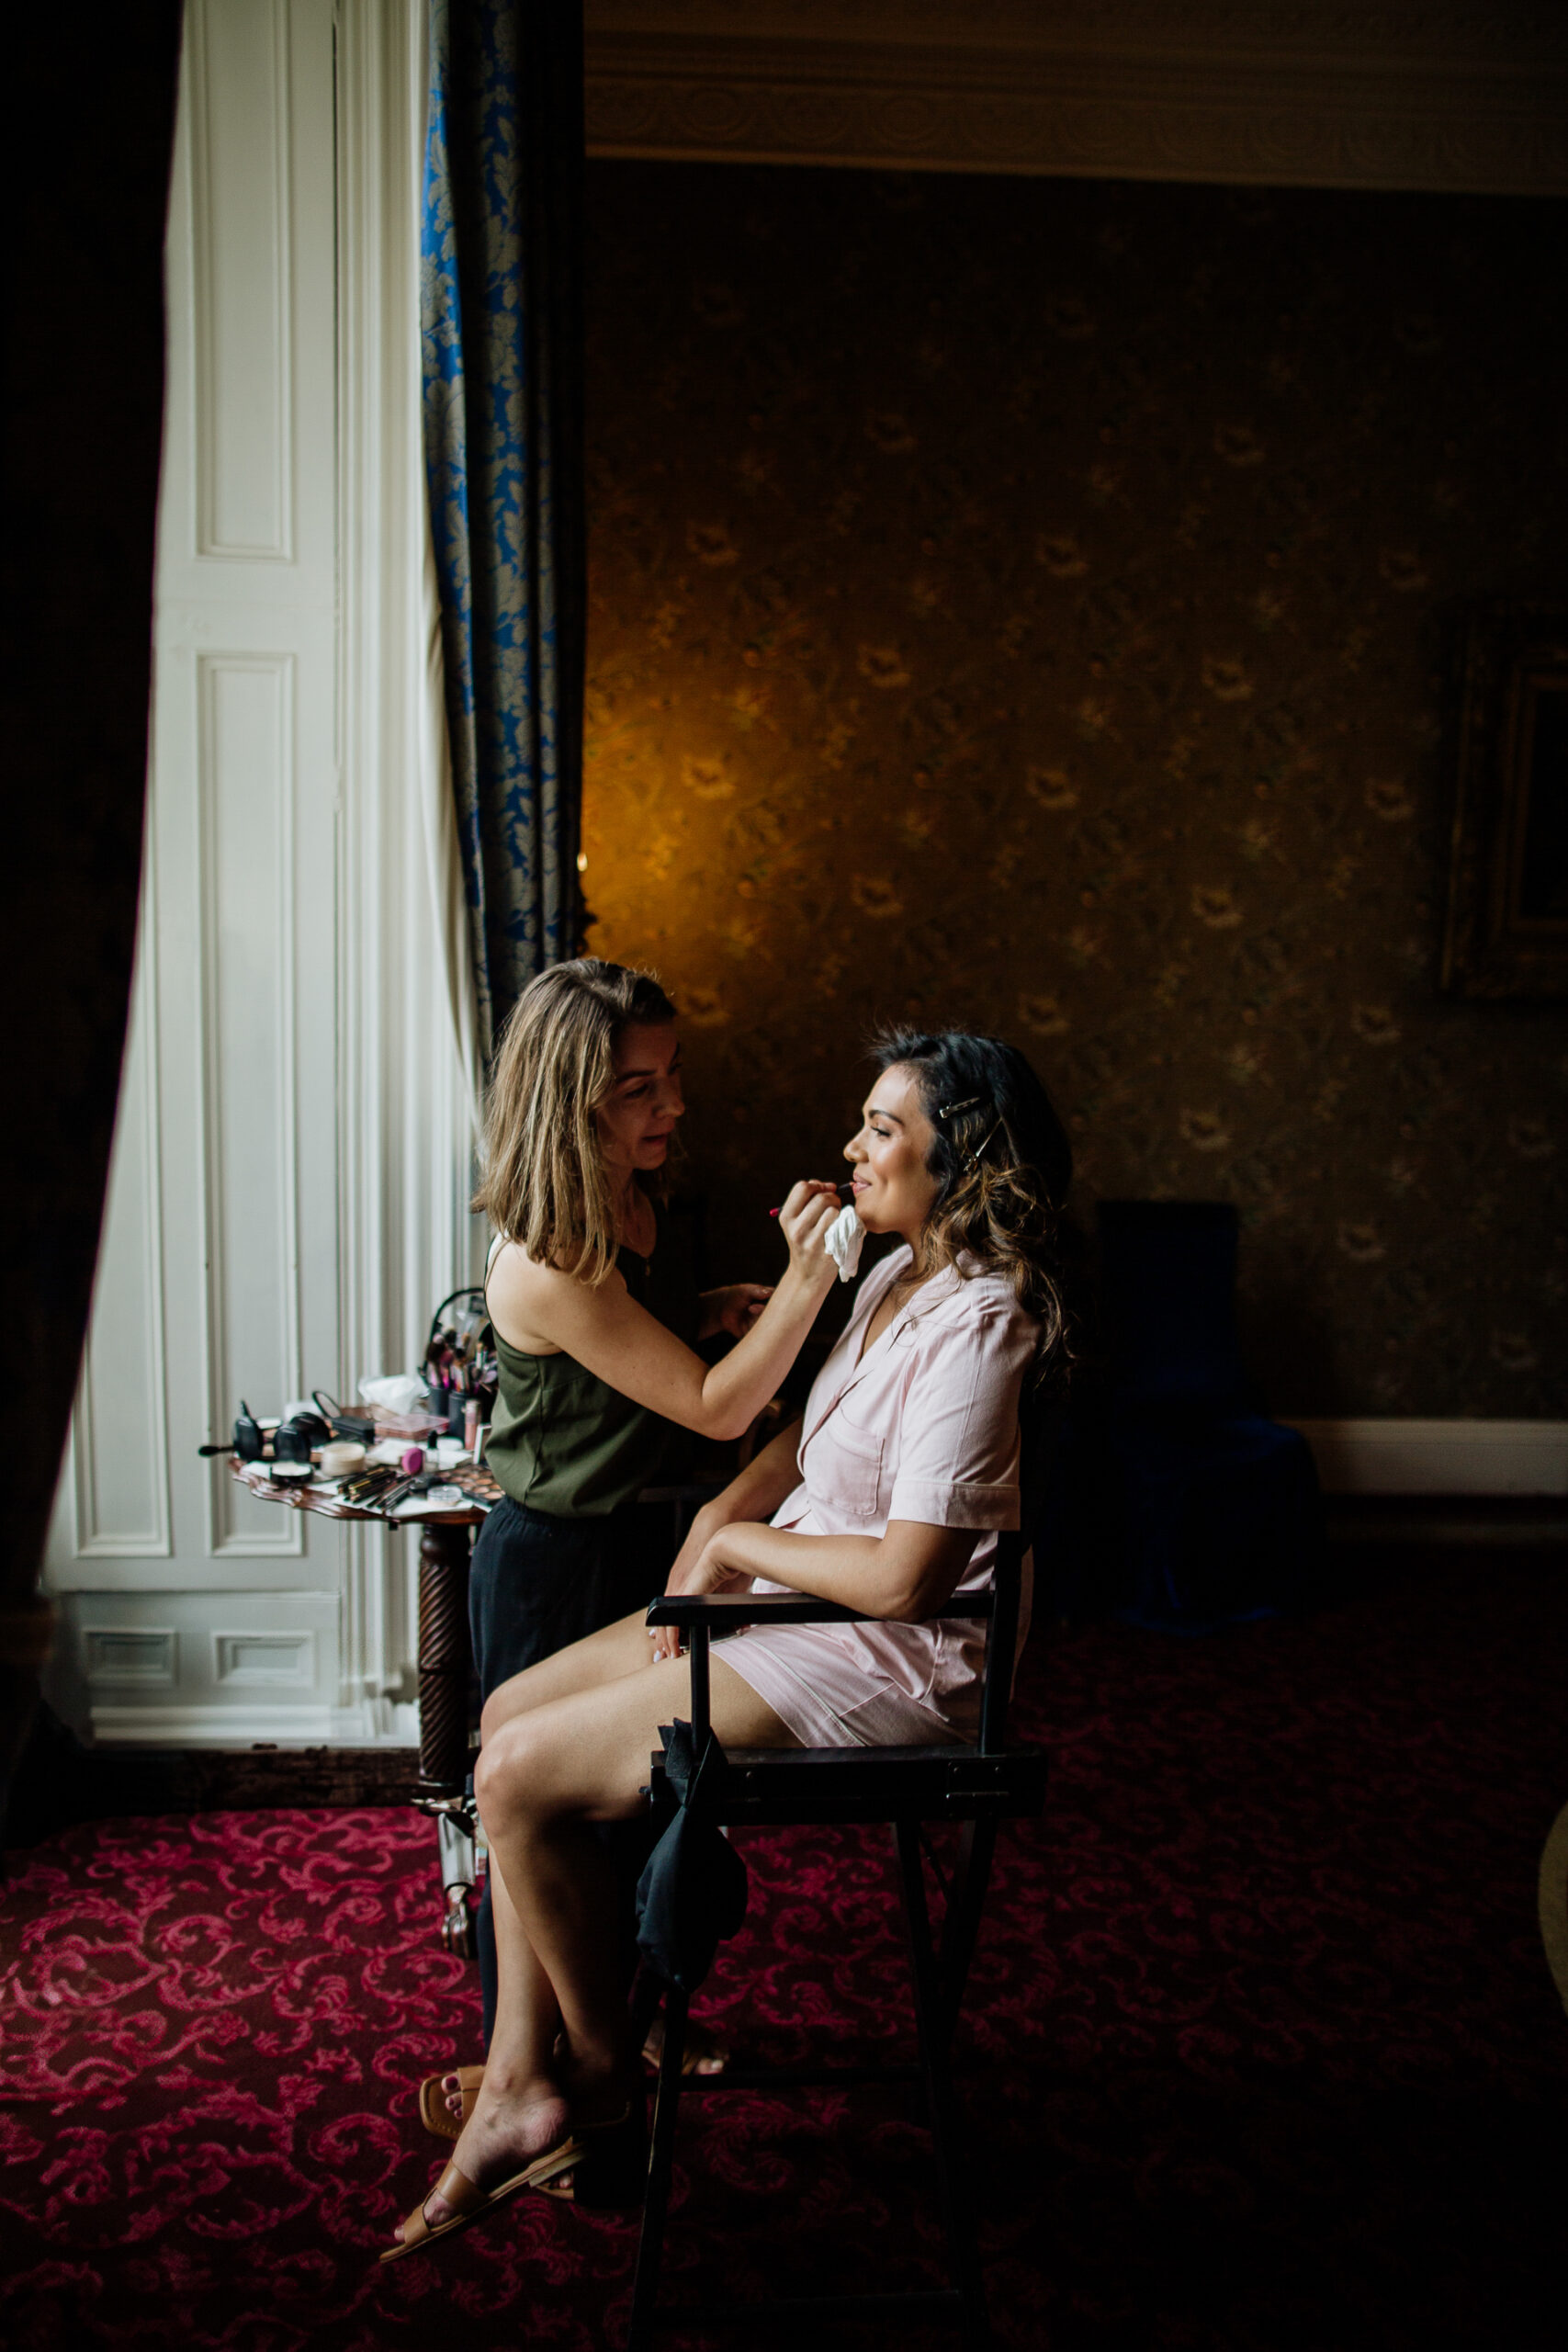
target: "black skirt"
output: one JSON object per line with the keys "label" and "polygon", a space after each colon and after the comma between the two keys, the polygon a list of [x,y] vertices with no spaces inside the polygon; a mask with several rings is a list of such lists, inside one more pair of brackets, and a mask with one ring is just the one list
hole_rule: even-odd
{"label": "black skirt", "polygon": [[529,1666],[637,1610],[664,1587],[674,1549],[668,1506],[634,1504],[599,1519],[564,1520],[536,1511],[507,1498],[492,1509],[479,1533],[472,1555],[469,1588],[470,1635],[480,1701]]}

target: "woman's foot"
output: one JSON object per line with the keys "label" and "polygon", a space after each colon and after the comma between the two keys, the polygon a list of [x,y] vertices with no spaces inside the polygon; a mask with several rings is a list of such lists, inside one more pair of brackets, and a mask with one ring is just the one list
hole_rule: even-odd
{"label": "woman's foot", "polygon": [[[724,2072],[732,2055],[728,2045],[701,2020],[688,2016],[682,2055],[682,2074],[714,2075]],[[664,2042],[664,2018],[661,2011],[655,2016],[643,2045],[642,2055],[646,2063],[656,2070],[661,2063]]]}
{"label": "woman's foot", "polygon": [[438,2077],[425,2077],[420,2086],[420,2110],[427,2129],[437,2136],[456,2140],[472,2110],[486,2071],[482,2063],[450,2069]]}
{"label": "woman's foot", "polygon": [[[542,2078],[503,2092],[491,2082],[482,2086],[476,2106],[454,2149],[452,2161],[478,2188],[491,2188],[566,2140],[570,2118],[567,2099],[558,2086]],[[433,2230],[453,2216],[446,2199],[434,2189],[423,2203],[424,2220]]]}
{"label": "woman's foot", "polygon": [[465,2089],[472,2096],[483,2086],[483,2064],[477,2069],[467,2067],[454,2069],[443,2077],[442,2093],[448,2110],[460,2125],[465,2120]]}
{"label": "woman's foot", "polygon": [[[728,2043],[699,2018],[688,2017],[683,2056],[683,2073],[708,2075],[719,2075],[727,2068],[732,2053]],[[466,2120],[465,2107],[471,2113],[476,2094],[484,2077],[483,2064],[451,2069],[440,2078],[439,2096],[454,2124],[460,2128]],[[662,2057],[664,2025],[661,2012],[654,2018],[642,2049],[643,2061],[657,2071]]]}
{"label": "woman's foot", "polygon": [[[576,2125],[587,2129],[617,2119],[626,2105],[626,2096],[619,2069],[573,2066],[566,2084],[546,2075],[502,2083],[493,2064],[488,2067],[473,2109],[453,2150],[452,2163],[478,2189],[492,2189],[565,2142]],[[432,2230],[452,2217],[448,2202],[434,2188],[423,2206],[425,2222]]]}

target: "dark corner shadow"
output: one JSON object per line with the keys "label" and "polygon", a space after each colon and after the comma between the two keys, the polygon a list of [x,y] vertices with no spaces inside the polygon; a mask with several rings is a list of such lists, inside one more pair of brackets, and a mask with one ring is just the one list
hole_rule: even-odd
{"label": "dark corner shadow", "polygon": [[1348,2070],[1240,2066],[1227,2082],[1201,2080],[1181,2064],[1101,2060],[1076,2067],[1008,2055],[964,2067],[982,2238],[1001,2341],[1024,2343],[1008,2328],[1003,2280],[1025,2301],[1032,2273],[1045,2299],[1051,2348],[1158,2343],[1248,2346],[1263,2352],[1320,2352],[1320,2346],[1507,2344],[1514,2352],[1561,2340],[1550,2324],[1561,2224],[1560,2110],[1548,2083],[1531,2096],[1475,2084],[1473,2067],[1455,2052],[1404,2050],[1400,2064],[1429,2077],[1422,2087],[1378,2080],[1378,2060]]}

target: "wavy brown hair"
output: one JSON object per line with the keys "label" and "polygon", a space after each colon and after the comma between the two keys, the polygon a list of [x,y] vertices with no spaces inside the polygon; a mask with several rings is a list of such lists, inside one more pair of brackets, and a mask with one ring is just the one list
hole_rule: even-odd
{"label": "wavy brown hair", "polygon": [[1023,1054],[1001,1040],[960,1032],[929,1033],[891,1029],[878,1033],[871,1048],[878,1069],[908,1069],[934,1136],[926,1165],[940,1187],[919,1238],[918,1271],[925,1277],[951,1267],[964,1280],[980,1269],[1003,1274],[1041,1330],[1036,1377],[1047,1385],[1065,1386],[1077,1359],[1073,1235],[1063,1216],[1073,1168],[1071,1144],[1042,1083]]}
{"label": "wavy brown hair", "polygon": [[615,1203],[593,1114],[615,1086],[615,1047],[628,1025],[666,1023],[676,1017],[674,1006],[653,974],[585,956],[556,965],[537,975],[520,994],[502,1031],[488,1095],[482,1174],[471,1205],[532,1258],[597,1287],[615,1268],[617,1245]]}

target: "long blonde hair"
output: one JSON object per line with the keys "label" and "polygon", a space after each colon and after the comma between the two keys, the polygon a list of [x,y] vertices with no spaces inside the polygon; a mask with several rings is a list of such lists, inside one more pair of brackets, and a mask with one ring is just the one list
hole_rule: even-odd
{"label": "long blonde hair", "polygon": [[615,1205],[593,1115],[615,1086],[615,1047],[627,1025],[671,1022],[676,1010],[654,975],[585,956],[553,966],[536,976],[520,994],[502,1029],[488,1095],[482,1177],[471,1204],[534,1260],[597,1287],[615,1268],[617,1246]]}

